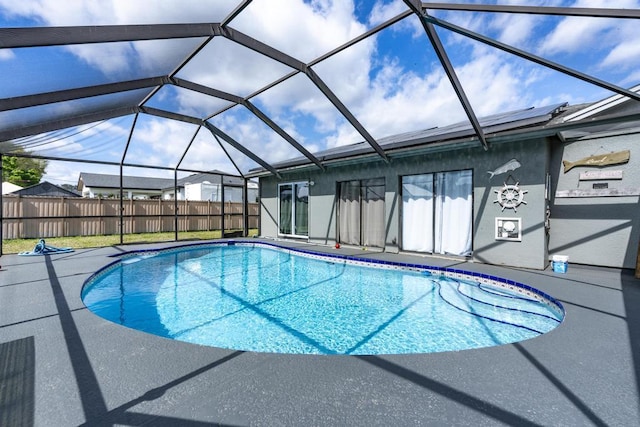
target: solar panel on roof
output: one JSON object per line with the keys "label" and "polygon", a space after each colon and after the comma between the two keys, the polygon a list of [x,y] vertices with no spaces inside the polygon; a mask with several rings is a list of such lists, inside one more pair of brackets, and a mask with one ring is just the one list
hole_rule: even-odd
{"label": "solar panel on roof", "polygon": [[[418,142],[426,143],[468,135],[473,136],[475,132],[469,122],[460,122],[446,126],[403,133],[382,138],[378,142],[385,150],[389,150]],[[516,128],[526,125],[545,122],[551,119],[551,115],[567,103],[559,103],[541,107],[535,107],[487,116],[478,120],[485,128],[485,132],[490,132],[492,128],[499,127],[501,131],[510,128]],[[317,157],[323,160],[332,160],[374,152],[374,150],[364,142],[342,146],[314,153]],[[274,164],[275,167],[284,168],[309,163],[305,157],[297,157]]]}

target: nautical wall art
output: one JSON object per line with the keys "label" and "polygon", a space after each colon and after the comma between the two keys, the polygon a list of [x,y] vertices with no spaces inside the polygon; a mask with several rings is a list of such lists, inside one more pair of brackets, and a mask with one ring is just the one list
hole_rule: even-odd
{"label": "nautical wall art", "polygon": [[495,240],[522,241],[522,225],[521,218],[514,218],[497,217],[495,220]]}
{"label": "nautical wall art", "polygon": [[[504,185],[501,189],[493,191],[498,195],[494,203],[498,203],[501,207],[502,212],[506,209],[512,209],[517,213],[517,207],[523,204],[527,204],[524,200],[524,195],[528,191],[520,189],[519,184],[510,174],[504,182]],[[522,164],[516,159],[514,158],[498,167],[492,171],[486,171],[490,175],[489,179],[496,175],[500,175],[518,169]]]}
{"label": "nautical wall art", "polygon": [[[497,195],[497,197],[494,203],[498,203],[501,207],[502,212],[506,209],[512,209],[517,213],[517,207],[523,204],[528,204],[524,199],[524,194],[528,192],[519,188],[519,182],[515,182],[510,185],[506,180],[502,188],[494,191]],[[509,178],[513,179],[510,175]]]}
{"label": "nautical wall art", "polygon": [[[575,183],[575,188],[561,189],[556,190],[555,198],[578,198],[607,197],[636,196],[640,195],[640,187],[630,186],[632,187],[621,186],[626,179],[625,174],[627,173],[622,169],[599,169],[580,172]],[[564,172],[566,173],[574,167],[585,167],[604,168],[608,166],[625,164],[630,161],[630,149],[600,154],[596,154],[574,161],[563,160]],[[599,149],[604,149],[602,145]]]}
{"label": "nautical wall art", "polygon": [[492,171],[488,171],[486,172],[490,175],[489,179],[493,178],[494,176],[503,174],[515,170],[521,166],[520,162],[516,159],[514,158]]}
{"label": "nautical wall art", "polygon": [[626,163],[630,160],[630,150],[624,150],[622,151],[614,152],[603,154],[589,156],[572,162],[563,159],[564,173],[566,173],[573,168],[578,166],[595,167],[601,167]]}

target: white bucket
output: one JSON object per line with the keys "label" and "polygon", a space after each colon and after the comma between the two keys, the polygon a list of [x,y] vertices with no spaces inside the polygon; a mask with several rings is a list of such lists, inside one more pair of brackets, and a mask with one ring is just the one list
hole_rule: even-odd
{"label": "white bucket", "polygon": [[567,271],[568,265],[568,261],[569,257],[565,255],[553,255],[552,258],[552,267],[554,272],[557,273],[566,273]]}

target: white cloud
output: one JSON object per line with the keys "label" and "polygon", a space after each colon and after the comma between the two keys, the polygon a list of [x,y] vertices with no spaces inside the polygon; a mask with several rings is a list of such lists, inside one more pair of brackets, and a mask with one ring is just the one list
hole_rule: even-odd
{"label": "white cloud", "polygon": [[276,48],[304,62],[308,62],[354,38],[366,30],[365,26],[357,21],[353,14],[353,1],[317,1],[306,2],[299,0],[254,0],[249,7],[233,21],[231,26]]}
{"label": "white cloud", "polygon": [[[383,0],[377,0],[373,8],[369,20],[369,25],[372,27],[383,23],[408,10],[408,7],[402,0],[393,0],[387,3]],[[401,32],[406,31],[414,37],[418,37],[424,34],[424,29],[419,19],[418,20],[414,14],[409,16],[392,27],[394,31]]]}
{"label": "white cloud", "polygon": [[14,52],[10,49],[0,49],[0,61],[6,60],[10,60],[14,58],[15,58],[15,56]]}
{"label": "white cloud", "polygon": [[87,45],[69,46],[68,49],[78,57],[88,64],[101,70],[106,75],[110,75],[114,73],[121,73],[127,69],[132,57],[135,57],[135,51],[133,47],[130,43],[107,43],[102,45],[98,48],[94,45]]}
{"label": "white cloud", "polygon": [[197,126],[177,121],[145,116],[144,115],[139,117],[130,145],[125,161],[129,163],[175,167],[178,161],[182,155],[197,128]]}
{"label": "white cloud", "polygon": [[[250,150],[263,160],[271,163],[281,161],[299,155],[296,149],[274,132],[256,118],[244,118],[239,120],[237,116],[229,114],[225,114],[215,119],[211,122],[230,136],[235,140]],[[233,160],[239,163],[241,168],[253,167],[253,162],[245,162],[244,159],[235,157]]]}
{"label": "white cloud", "polygon": [[626,71],[634,71],[640,64],[640,35],[637,30],[637,24],[629,24],[624,26],[626,35],[622,41],[610,50],[600,64],[600,68],[615,68]]}
{"label": "white cloud", "polygon": [[[50,26],[146,24],[197,22],[220,22],[237,4],[236,0],[217,1],[187,0],[159,2],[151,0],[113,0],[109,1],[89,0],[65,2],[62,8],[58,0],[36,0],[24,1],[0,0],[0,6],[8,16],[20,16],[30,18]],[[164,68],[165,73],[177,66],[182,59],[192,51],[193,41],[144,41],[138,42],[112,43],[97,45],[79,45],[66,48],[87,63],[99,69],[106,75],[125,72],[133,67],[149,71],[158,67]],[[176,52],[176,44],[186,47]]]}
{"label": "white cloud", "polygon": [[159,2],[155,0],[139,0],[135,1],[125,0],[77,0],[65,2],[63,8],[58,0],[27,0],[23,1],[7,0],[0,0],[0,7],[11,16],[20,16],[35,19],[48,25],[59,26],[82,25],[109,25],[196,22],[218,22],[223,18],[238,4],[238,0],[188,0]]}
{"label": "white cloud", "polygon": [[272,81],[292,71],[292,69],[240,45],[221,37],[216,37],[194,58],[179,72],[177,76],[200,84],[209,86],[240,96],[245,96],[261,88]]}
{"label": "white cloud", "polygon": [[[466,120],[466,115],[443,70],[437,68],[428,74],[418,75],[395,64],[388,64],[372,83],[371,96],[367,97],[367,103],[359,106],[356,114],[374,137],[382,137],[409,131],[445,125]],[[498,112],[527,106],[522,71],[515,68],[505,60],[504,56],[495,55],[479,55],[457,70],[457,74],[473,107],[476,115],[480,117]],[[340,129],[339,136],[350,142],[353,137],[351,130],[344,127]],[[330,141],[330,145],[344,145],[344,140],[336,138]]]}
{"label": "white cloud", "polygon": [[372,27],[380,24],[408,10],[408,6],[401,0],[393,0],[389,2],[385,2],[384,0],[377,0],[369,17],[369,22]]}
{"label": "white cloud", "polygon": [[[55,161],[49,161],[46,168],[46,173],[43,177],[42,180],[51,182],[57,185],[68,184],[73,185],[77,185],[80,172],[87,172],[91,169],[92,173],[111,173],[118,172],[112,167],[98,167],[99,169],[94,172],[95,166],[79,163],[75,163]],[[107,169],[110,172],[105,172]],[[103,171],[99,171],[101,168]]]}
{"label": "white cloud", "polygon": [[[539,51],[544,54],[573,53],[587,49],[608,49],[622,41],[616,33],[621,23],[620,20],[613,19],[582,17],[568,17],[561,20],[559,24],[541,42]],[[640,4],[637,0],[618,0],[614,2],[609,0],[581,0],[576,2],[571,6],[576,7],[631,8],[638,8]]]}
{"label": "white cloud", "polygon": [[534,31],[537,24],[543,19],[539,16],[516,14],[497,14],[494,19],[490,22],[490,28],[499,32],[498,40],[504,43],[510,44],[524,48],[526,43],[535,35]]}

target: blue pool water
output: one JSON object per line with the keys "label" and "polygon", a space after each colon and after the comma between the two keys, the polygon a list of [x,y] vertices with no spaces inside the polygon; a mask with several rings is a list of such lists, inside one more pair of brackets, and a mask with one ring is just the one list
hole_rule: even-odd
{"label": "blue pool water", "polygon": [[416,271],[395,265],[380,265],[376,268],[352,264],[339,257],[320,257],[260,244],[211,245],[176,248],[168,251],[144,252],[127,256],[92,277],[83,288],[83,301],[92,312],[115,323],[164,337],[199,344],[239,350],[284,353],[333,354],[388,354],[437,352],[491,346],[530,339],[553,329],[563,320],[563,308],[551,298],[534,289],[484,276],[434,270]]}

